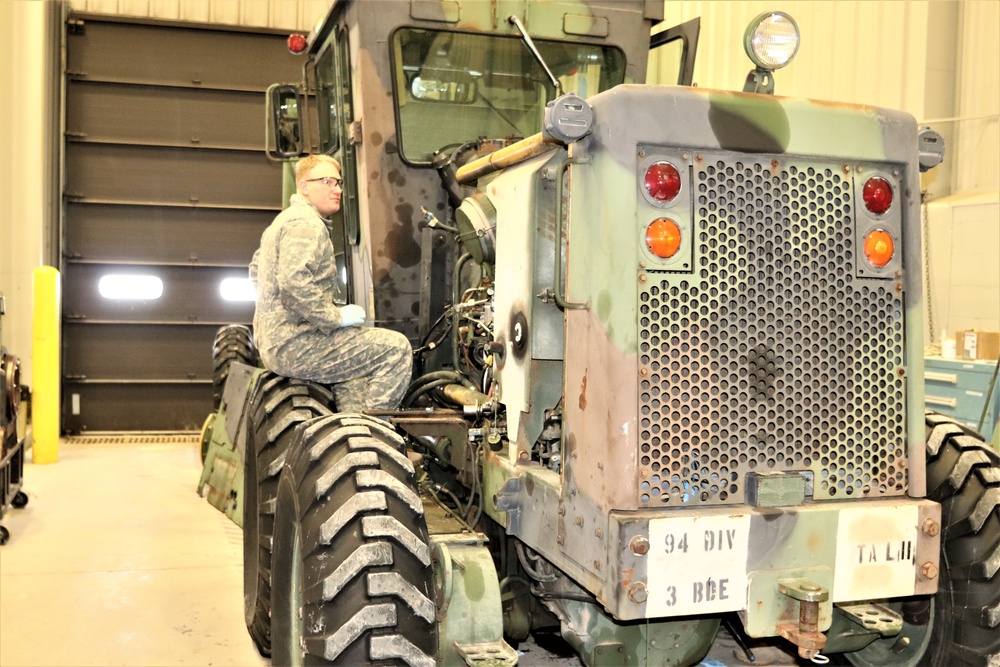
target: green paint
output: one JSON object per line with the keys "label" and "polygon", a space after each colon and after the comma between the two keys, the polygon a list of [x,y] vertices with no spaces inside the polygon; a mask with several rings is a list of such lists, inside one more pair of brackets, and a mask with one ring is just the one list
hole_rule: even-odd
{"label": "green paint", "polygon": [[597,305],[598,311],[598,316],[602,322],[607,322],[611,314],[612,304],[612,299],[608,290],[602,290],[599,292]]}
{"label": "green paint", "polygon": [[722,149],[758,153],[784,153],[789,145],[791,134],[789,120],[780,101],[770,96],[764,96],[729,93],[709,93],[710,108],[708,119]]}
{"label": "green paint", "polygon": [[476,602],[483,600],[486,592],[485,580],[487,576],[492,575],[494,581],[497,576],[494,568],[490,563],[489,572],[484,571],[481,563],[476,562],[468,565],[464,572],[463,581],[465,589],[465,593],[469,600]]}

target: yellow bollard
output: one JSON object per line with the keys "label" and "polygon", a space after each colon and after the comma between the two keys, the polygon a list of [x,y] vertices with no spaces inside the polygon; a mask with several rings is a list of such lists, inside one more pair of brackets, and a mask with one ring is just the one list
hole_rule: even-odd
{"label": "yellow bollard", "polygon": [[61,301],[60,274],[54,267],[42,266],[33,270],[33,291],[32,404],[32,462],[40,464],[57,462],[60,427],[60,321]]}

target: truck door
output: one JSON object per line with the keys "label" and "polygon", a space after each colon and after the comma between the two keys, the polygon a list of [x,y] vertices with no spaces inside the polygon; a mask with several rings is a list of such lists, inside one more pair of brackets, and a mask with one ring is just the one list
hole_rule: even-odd
{"label": "truck door", "polygon": [[700,17],[652,34],[650,40],[650,61],[648,82],[691,86],[700,30]]}

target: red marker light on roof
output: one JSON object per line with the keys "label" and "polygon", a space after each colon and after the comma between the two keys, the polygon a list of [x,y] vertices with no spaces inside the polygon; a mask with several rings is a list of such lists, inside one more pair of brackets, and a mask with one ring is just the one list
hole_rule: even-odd
{"label": "red marker light on roof", "polygon": [[672,164],[665,162],[657,162],[648,168],[645,175],[645,187],[650,196],[659,201],[668,202],[673,200],[677,195],[681,186],[681,179],[678,171]]}
{"label": "red marker light on roof", "polygon": [[887,211],[892,204],[893,194],[891,185],[884,179],[880,177],[872,177],[865,184],[863,190],[863,198],[867,209],[874,214],[879,215]]}
{"label": "red marker light on roof", "polygon": [[287,46],[289,51],[293,54],[297,55],[303,53],[306,49],[308,45],[306,37],[300,34],[291,34],[287,40]]}

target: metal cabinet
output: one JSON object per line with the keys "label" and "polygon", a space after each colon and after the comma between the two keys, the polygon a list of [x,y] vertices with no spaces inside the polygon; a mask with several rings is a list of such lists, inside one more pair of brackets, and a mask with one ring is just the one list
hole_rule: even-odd
{"label": "metal cabinet", "polygon": [[[953,417],[970,428],[977,429],[981,415],[989,393],[990,383],[997,361],[950,360],[937,357],[927,357],[925,361],[924,383],[925,389],[925,406],[929,409]],[[988,439],[993,432],[1000,414],[1000,386],[994,386],[981,431]]]}

